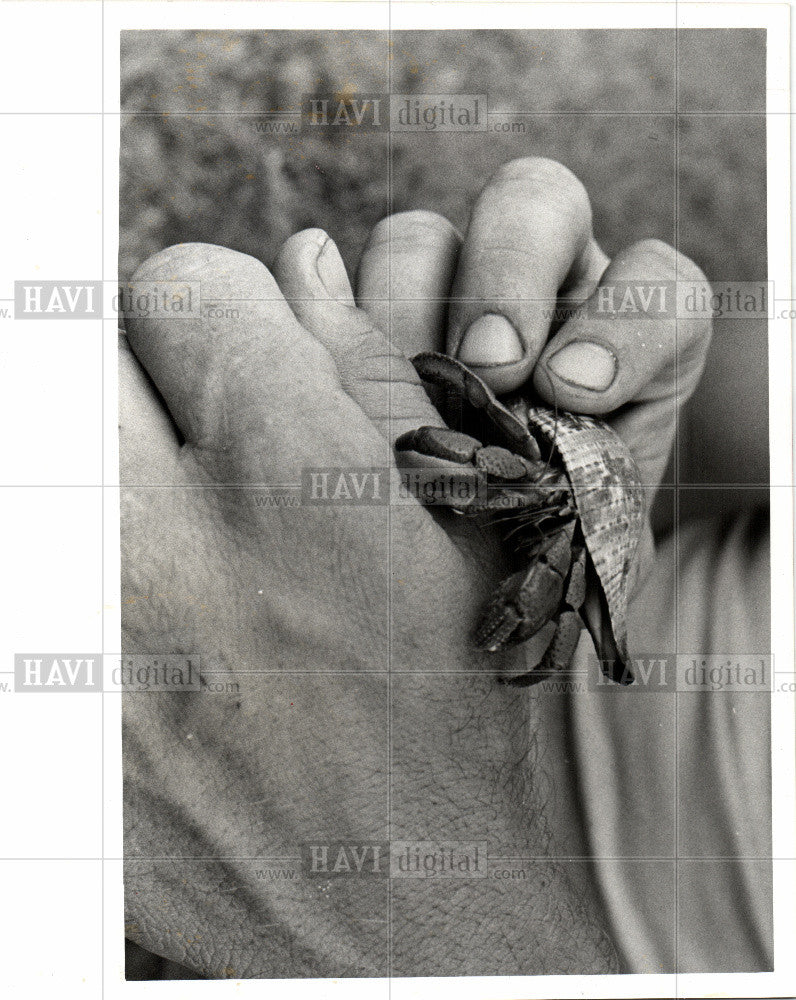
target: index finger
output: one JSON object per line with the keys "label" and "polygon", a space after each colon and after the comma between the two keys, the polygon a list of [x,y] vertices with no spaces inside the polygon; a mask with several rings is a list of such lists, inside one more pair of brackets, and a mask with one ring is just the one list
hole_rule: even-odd
{"label": "index finger", "polygon": [[595,285],[608,261],[592,238],[592,216],[589,198],[581,182],[562,164],[543,158],[522,158],[504,165],[494,174],[475,203],[455,276],[449,316],[447,352],[475,370],[497,392],[514,390],[528,379],[545,344],[558,296],[566,289]]}

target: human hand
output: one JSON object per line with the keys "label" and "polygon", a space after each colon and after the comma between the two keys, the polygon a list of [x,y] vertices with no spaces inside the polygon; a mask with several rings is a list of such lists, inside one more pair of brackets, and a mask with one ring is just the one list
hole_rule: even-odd
{"label": "human hand", "polygon": [[[590,200],[581,182],[561,164],[537,157],[508,162],[494,174],[476,201],[463,243],[444,219],[431,213],[408,213],[383,220],[374,231],[360,269],[359,302],[382,329],[397,329],[401,342],[422,350],[442,350],[467,364],[499,394],[516,390],[537,394],[543,404],[604,417],[628,444],[639,466],[642,483],[653,492],[663,476],[676,432],[679,409],[697,387],[711,336],[711,317],[677,318],[675,281],[681,291],[711,292],[706,278],[694,263],[660,240],[644,240],[627,248],[610,261],[593,238]],[[412,288],[451,300],[446,324],[433,304],[406,300]],[[430,347],[426,327],[436,330]]]}
{"label": "human hand", "polygon": [[[406,358],[357,307],[338,252],[324,234],[312,230],[288,240],[271,274],[256,260],[218,247],[183,245],[161,252],[141,267],[133,282],[197,281],[216,315],[194,320],[131,319],[121,353],[122,550],[125,653],[186,653],[201,656],[202,692],[125,695],[126,887],[128,934],[144,946],[211,977],[503,974],[608,971],[616,961],[590,887],[558,863],[548,862],[550,799],[537,749],[551,706],[494,681],[493,662],[468,644],[469,624],[503,570],[497,538],[455,543],[421,505],[315,507],[273,503],[273,486],[299,483],[304,468],[362,469],[392,465],[392,440],[410,427],[441,422]],[[528,857],[522,879],[405,879],[312,877],[299,865],[303,844],[370,844],[396,841],[486,841],[491,858]],[[391,333],[408,350],[421,331],[439,330],[444,302],[434,289],[445,285],[453,233],[448,225],[423,243],[437,254],[407,297],[421,301]],[[376,244],[364,256],[360,286],[379,271]],[[517,648],[502,661],[519,673],[525,652]],[[292,870],[297,878],[264,878],[265,871]]]}

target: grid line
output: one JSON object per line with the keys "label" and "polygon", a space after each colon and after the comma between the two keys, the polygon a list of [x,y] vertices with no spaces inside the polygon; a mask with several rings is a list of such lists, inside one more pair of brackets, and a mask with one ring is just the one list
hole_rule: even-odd
{"label": "grid line", "polygon": [[[680,861],[750,860],[771,861],[770,857],[749,857],[745,858],[716,856],[704,857],[691,857],[679,854],[679,837],[677,832],[679,796],[678,789],[679,774],[677,763],[678,746],[677,739],[678,712],[675,708],[675,838],[673,858],[665,856],[597,856],[593,854],[581,856],[564,855],[520,856],[513,856],[490,858],[491,861],[545,861],[556,860],[561,862],[568,861],[575,863],[601,861],[658,861],[670,863],[674,860],[675,866],[675,989],[679,988],[679,963],[678,958],[679,936],[679,902],[677,876],[677,867]],[[679,118],[688,115],[713,116],[719,115],[748,117],[752,115],[764,116],[768,112],[687,112],[679,110],[679,56],[678,43],[679,23],[678,0],[674,2],[676,24],[674,34],[675,58],[675,112],[624,111],[626,112],[599,111],[579,112],[580,111],[521,112],[511,111],[489,112],[494,115],[523,117],[540,116],[553,116],[557,117],[567,115],[582,117],[593,116],[616,116],[621,115],[637,117],[658,115],[675,118],[675,248],[679,247]],[[396,671],[393,662],[392,633],[391,627],[392,615],[392,546],[393,542],[391,512],[388,516],[388,609],[389,613],[388,638],[388,662],[386,671],[294,671],[297,675],[312,673],[324,674],[353,673],[385,673],[388,678],[390,695],[387,737],[389,754],[388,781],[388,827],[392,828],[392,705],[391,701],[393,676],[396,672],[400,674],[457,675],[478,674],[483,676],[486,671]],[[679,652],[679,603],[680,599],[678,573],[679,559],[680,507],[680,489],[739,489],[758,490],[762,488],[770,489],[779,484],[764,483],[758,484],[685,484],[680,481],[679,458],[681,425],[679,408],[675,416],[675,449],[674,483],[670,486],[648,487],[658,489],[672,489],[674,498],[675,512],[673,529],[675,536],[675,576],[674,580],[675,592],[675,647]],[[104,862],[126,860],[147,862],[202,861],[245,860],[260,861],[293,861],[301,859],[292,857],[278,857],[224,858],[170,857],[126,858],[113,858],[105,854],[105,832],[103,811],[102,824],[103,898],[103,958],[102,995],[105,996],[104,955]],[[102,445],[102,474],[103,482],[98,488],[145,489],[218,489],[223,488],[242,489],[257,489],[256,485],[237,485],[226,487],[221,483],[210,486],[162,487],[142,485],[105,484],[105,431],[103,418]],[[388,132],[388,197],[391,215],[394,199],[393,162],[392,136]],[[388,992],[392,996],[392,894],[390,889],[388,924],[389,958],[389,973]],[[246,116],[235,112],[181,112],[169,111],[172,116],[184,114],[199,117],[229,115]],[[159,117],[163,112],[112,112],[102,111],[104,135],[105,115],[138,115],[151,114]],[[388,0],[386,4],[389,20],[388,38],[392,40],[392,1]],[[247,674],[269,673],[287,675],[292,675],[293,671],[246,671]],[[105,543],[104,534],[104,508],[103,511],[103,571],[102,582],[103,598],[105,591],[104,568]],[[392,267],[392,249],[391,244],[388,256],[388,269],[391,287]],[[388,61],[390,80],[388,87],[388,93],[392,94],[392,63]],[[104,67],[104,10],[105,0],[101,1],[103,23],[103,69]],[[103,791],[104,789],[104,710],[103,712]],[[470,6],[484,6],[481,0],[468,1]],[[102,630],[102,646],[105,650],[105,632],[103,615]],[[392,316],[388,310],[389,320],[388,334],[392,333]],[[104,71],[103,72],[102,90],[103,108],[105,101]],[[104,163],[103,163],[102,185],[103,191],[103,205],[105,190]],[[42,484],[42,488],[59,488],[57,484]],[[104,226],[103,228],[103,281],[104,279]],[[660,6],[672,6],[671,2],[661,1]],[[675,367],[675,386],[678,378],[676,362]],[[678,329],[676,320],[675,329],[675,337],[677,341]],[[250,113],[254,116],[263,117],[263,113]],[[780,484],[792,490],[792,484]],[[104,339],[103,337],[102,355],[104,363]],[[103,415],[104,413],[104,379],[103,381]],[[404,0],[405,3],[412,3],[416,0]],[[83,857],[73,860],[91,860]],[[503,1],[513,5],[513,0]],[[525,2],[516,5],[528,6]],[[304,0],[294,0],[294,2],[304,2]],[[297,488],[293,485],[284,488]],[[16,484],[5,484],[12,487]],[[780,860],[794,860],[789,858]]]}

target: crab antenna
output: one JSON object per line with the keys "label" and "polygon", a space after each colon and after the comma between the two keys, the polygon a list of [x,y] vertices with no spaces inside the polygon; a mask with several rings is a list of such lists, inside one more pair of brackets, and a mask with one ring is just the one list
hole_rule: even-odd
{"label": "crab antenna", "polygon": [[555,419],[552,440],[549,453],[545,465],[545,474],[549,469],[552,458],[556,445],[556,441],[558,433],[559,411],[559,407],[555,393],[555,385],[553,389],[554,396],[553,409],[555,415]]}

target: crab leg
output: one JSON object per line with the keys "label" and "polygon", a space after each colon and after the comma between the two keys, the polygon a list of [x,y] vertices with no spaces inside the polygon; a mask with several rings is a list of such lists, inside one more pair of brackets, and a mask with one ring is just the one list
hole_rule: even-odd
{"label": "crab leg", "polygon": [[[422,426],[400,436],[395,443],[395,451],[413,451],[425,456],[465,465],[469,463],[480,473],[480,479],[486,488],[483,496],[454,507],[461,512],[473,515],[490,510],[505,511],[507,505],[503,500],[510,500],[509,506],[517,508],[566,507],[571,493],[565,475],[540,461],[533,461],[499,446],[482,446],[481,442],[471,436],[444,427]],[[490,487],[496,487],[497,494],[493,496]]]}
{"label": "crab leg", "polygon": [[528,568],[512,575],[498,586],[476,629],[475,640],[479,649],[494,652],[532,637],[555,616],[563,597],[572,561],[572,541],[576,523],[572,520],[548,537]]}
{"label": "crab leg", "polygon": [[[555,619],[558,629],[543,661],[544,668],[562,669],[576,646],[579,615],[591,633],[606,675],[625,683],[631,682],[627,646],[627,613],[628,585],[644,518],[644,497],[634,459],[627,447],[609,427],[592,416],[543,409],[518,396],[503,403],[475,373],[456,360],[439,353],[423,353],[412,359],[419,376],[428,384],[444,388],[451,402],[465,403],[487,419],[480,422],[475,412],[466,414],[459,425],[475,432],[491,443],[484,447],[477,438],[444,428],[420,428],[400,438],[395,448],[475,467],[478,493],[464,502],[451,504],[456,511],[473,515],[491,511],[514,523],[506,537],[530,563],[529,568],[513,575],[499,586],[476,632],[475,640],[483,650],[496,651],[534,636],[544,624]],[[540,546],[537,539],[547,531],[547,540]],[[574,536],[576,553],[568,550]]]}
{"label": "crab leg", "polygon": [[579,611],[585,598],[586,590],[586,549],[577,547],[577,554],[572,562],[565,595],[560,606],[555,632],[540,663],[528,673],[515,677],[507,678],[505,682],[513,686],[531,686],[549,677],[551,673],[564,671],[569,667],[577,647],[584,624]]}
{"label": "crab leg", "polygon": [[541,454],[538,444],[525,424],[501,403],[487,386],[465,366],[454,359],[440,353],[420,353],[412,359],[413,365],[423,380],[456,392],[474,407],[483,410],[508,438],[514,451],[532,461],[539,461]]}

